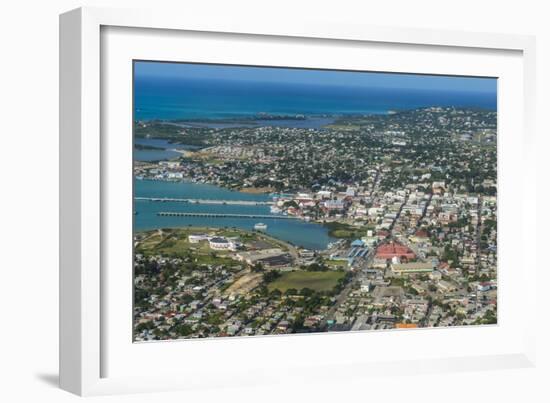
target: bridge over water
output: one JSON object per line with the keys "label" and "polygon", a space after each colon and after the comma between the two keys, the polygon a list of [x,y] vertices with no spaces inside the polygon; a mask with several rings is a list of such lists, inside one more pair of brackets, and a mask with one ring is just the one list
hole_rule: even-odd
{"label": "bridge over water", "polygon": [[298,217],[292,216],[277,215],[255,214],[243,214],[221,213],[212,213],[190,212],[158,212],[157,214],[158,216],[185,217],[201,217],[224,218],[249,218],[272,219],[299,219]]}
{"label": "bridge over water", "polygon": [[220,205],[238,205],[253,206],[268,205],[272,205],[275,203],[271,201],[258,201],[236,200],[227,200],[205,199],[176,198],[158,197],[136,197],[133,199],[140,201],[163,202],[177,202],[195,204]]}

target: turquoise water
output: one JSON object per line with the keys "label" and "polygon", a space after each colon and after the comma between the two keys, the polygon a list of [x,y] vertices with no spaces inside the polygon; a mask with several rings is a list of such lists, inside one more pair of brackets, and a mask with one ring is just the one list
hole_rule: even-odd
{"label": "turquoise water", "polygon": [[[277,218],[277,214],[271,214],[269,206],[212,205],[192,204],[177,202],[155,202],[136,200],[134,204],[134,210],[138,213],[134,217],[134,229],[139,230],[161,228],[194,226],[209,227],[234,227],[246,230],[252,230],[255,223],[264,222],[268,227],[266,233],[277,238],[308,249],[324,249],[334,239],[328,236],[328,231],[324,226],[299,220]],[[251,194],[232,191],[212,185],[186,182],[173,182],[142,180],[135,180],[135,197],[193,198],[227,200],[270,201],[271,196],[263,194]],[[192,212],[273,215],[269,219],[186,217],[165,217],[156,215],[160,212]]]}

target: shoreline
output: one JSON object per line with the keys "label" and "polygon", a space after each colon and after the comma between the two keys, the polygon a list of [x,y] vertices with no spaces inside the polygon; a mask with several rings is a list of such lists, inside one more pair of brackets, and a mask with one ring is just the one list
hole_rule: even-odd
{"label": "shoreline", "polygon": [[[135,122],[170,124],[177,126],[189,125],[188,129],[202,129],[209,128],[208,124],[227,124],[232,126],[242,124],[252,129],[259,122],[267,122],[290,121],[302,122],[310,120],[321,119],[335,119],[358,118],[377,115],[393,115],[399,113],[407,112],[443,106],[436,104],[435,105],[427,104],[418,107],[400,108],[391,108],[380,110],[370,110],[362,112],[346,112],[324,113],[300,114],[277,114],[261,116],[259,112],[249,115],[244,115],[236,117],[227,117],[169,118],[144,118],[140,119],[136,118]],[[446,107],[454,107],[468,110],[492,112],[497,112],[496,108],[484,106],[472,106],[444,105]]]}

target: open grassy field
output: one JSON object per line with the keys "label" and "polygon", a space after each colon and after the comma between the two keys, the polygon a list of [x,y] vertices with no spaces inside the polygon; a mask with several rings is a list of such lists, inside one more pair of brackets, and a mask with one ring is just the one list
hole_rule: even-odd
{"label": "open grassy field", "polygon": [[329,235],[336,238],[347,239],[353,239],[360,238],[367,235],[368,230],[373,230],[374,226],[370,225],[361,227],[355,227],[351,225],[343,223],[335,222],[328,222],[324,224],[329,230]]}
{"label": "open grassy field", "polygon": [[304,288],[308,288],[317,291],[329,291],[337,284],[338,280],[344,277],[345,273],[340,271],[310,272],[306,271],[285,272],[278,278],[269,284],[268,287],[269,291],[277,289],[283,292],[289,289],[293,289],[300,290]]}
{"label": "open grassy field", "polygon": [[[162,230],[162,234],[157,231],[150,231],[144,241],[140,242],[136,248],[136,252],[148,255],[159,254],[165,256],[182,257],[180,258],[190,257],[198,264],[223,264],[230,265],[235,262],[227,255],[231,252],[225,251],[214,251],[208,246],[208,242],[201,242],[197,244],[191,244],[188,240],[188,234],[199,232],[195,229],[189,229]],[[202,229],[205,233],[208,229]]]}
{"label": "open grassy field", "polygon": [[206,233],[212,235],[227,237],[233,237],[248,245],[254,242],[262,241],[268,248],[273,247],[278,247],[280,243],[261,234],[232,228],[212,228],[190,227],[191,228],[171,229],[167,229],[151,231],[147,231],[140,234],[141,240],[137,245],[135,251],[147,255],[159,255],[184,258],[191,258],[195,263],[207,265],[212,264],[220,264],[231,265],[236,263],[230,256],[234,253],[230,251],[221,251],[211,249],[207,241],[202,241],[198,243],[190,243],[187,237],[191,234],[198,233]]}

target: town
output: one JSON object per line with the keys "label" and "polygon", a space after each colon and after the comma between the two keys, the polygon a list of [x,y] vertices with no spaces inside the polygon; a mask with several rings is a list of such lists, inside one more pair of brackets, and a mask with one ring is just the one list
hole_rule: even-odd
{"label": "town", "polygon": [[177,159],[134,162],[134,177],[143,180],[207,183],[247,193],[270,193],[273,198],[267,203],[272,214],[325,226],[333,240],[325,249],[313,250],[272,237],[262,230],[215,227],[160,228],[135,233],[134,286],[134,337],[136,341],[231,336],[236,336],[495,324],[497,320],[497,237],[496,112],[482,110],[435,107],[373,115],[335,117],[331,123],[319,128],[290,128],[270,126],[236,128],[186,127],[170,122],[136,122],[136,136],[167,139],[177,148],[193,144],[193,151],[183,150]]}

